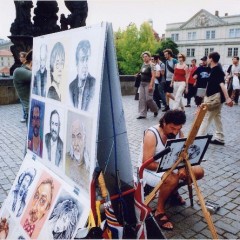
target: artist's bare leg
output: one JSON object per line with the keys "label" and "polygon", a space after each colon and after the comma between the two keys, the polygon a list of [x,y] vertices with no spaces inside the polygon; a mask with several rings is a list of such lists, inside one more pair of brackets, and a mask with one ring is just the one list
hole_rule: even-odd
{"label": "artist's bare leg", "polygon": [[[160,188],[159,196],[158,201],[157,208],[155,214],[155,216],[165,213],[165,211],[164,207],[165,203],[168,198],[177,187],[179,182],[179,178],[178,174],[172,173],[172,174],[168,176],[168,177],[164,182]],[[162,227],[170,229],[174,228],[173,227],[172,223],[169,221],[168,221],[162,225]],[[163,220],[167,219],[167,217],[164,217],[160,219]]]}
{"label": "artist's bare leg", "polygon": [[[179,181],[180,179],[187,182],[186,179],[186,172],[185,168],[181,168],[178,173],[173,173],[170,175],[169,176],[162,185],[160,189],[157,207],[155,214],[155,216],[166,212],[165,211],[164,206],[166,201],[172,193],[176,192],[176,188],[177,190],[178,188]],[[193,166],[192,169],[196,179],[197,180],[201,179],[204,175],[204,171],[202,167],[198,166]],[[162,225],[165,228],[172,229],[173,227],[172,223],[169,221],[166,222],[166,223]],[[164,220],[164,216],[163,219],[161,220]]]}

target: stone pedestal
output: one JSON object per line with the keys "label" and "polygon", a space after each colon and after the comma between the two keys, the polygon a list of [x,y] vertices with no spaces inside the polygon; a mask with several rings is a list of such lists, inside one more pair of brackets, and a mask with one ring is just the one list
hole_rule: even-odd
{"label": "stone pedestal", "polygon": [[11,104],[19,103],[19,99],[17,93],[13,84],[13,79],[10,77],[6,78],[0,78],[0,105],[4,105]]}

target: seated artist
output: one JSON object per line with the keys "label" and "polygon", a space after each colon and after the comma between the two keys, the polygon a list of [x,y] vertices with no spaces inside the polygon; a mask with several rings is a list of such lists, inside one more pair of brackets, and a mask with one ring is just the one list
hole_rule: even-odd
{"label": "seated artist", "polygon": [[[149,128],[145,132],[143,140],[143,145],[141,154],[140,159],[142,159],[142,163],[146,161],[164,149],[167,139],[182,138],[184,137],[181,129],[183,125],[186,121],[186,116],[184,112],[180,110],[168,110],[162,117],[159,122],[160,124]],[[169,230],[173,230],[173,224],[169,220],[165,213],[164,207],[166,200],[170,197],[176,201],[180,205],[185,204],[185,200],[180,196],[177,190],[179,185],[179,180],[184,181],[186,180],[186,175],[185,168],[181,168],[172,172],[165,181],[160,188],[159,193],[158,199],[157,208],[155,212],[155,217],[159,225],[164,229]],[[153,187],[159,183],[161,178],[164,173],[156,173],[158,163],[157,161],[150,164],[144,171],[143,177],[147,184]],[[204,172],[201,166],[193,166],[192,169],[195,176],[197,180],[203,178]]]}

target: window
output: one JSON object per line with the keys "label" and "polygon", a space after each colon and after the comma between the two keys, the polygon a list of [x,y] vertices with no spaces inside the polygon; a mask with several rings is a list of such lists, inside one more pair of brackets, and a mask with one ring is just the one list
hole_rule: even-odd
{"label": "window", "polygon": [[232,57],[232,48],[228,48],[228,55],[226,56],[231,57]]}
{"label": "window", "polygon": [[204,56],[208,56],[209,52],[209,49],[207,47],[204,52]]}
{"label": "window", "polygon": [[214,48],[210,48],[210,53],[213,52],[214,52]]}
{"label": "window", "polygon": [[195,55],[195,49],[193,48],[191,49],[187,49],[187,55],[186,53],[187,57],[194,57]]}
{"label": "window", "polygon": [[171,34],[171,39],[174,41],[178,41],[179,39],[179,34],[177,33],[173,34]]}
{"label": "window", "polygon": [[234,48],[233,51],[233,56],[238,56],[238,48]]}
{"label": "window", "polygon": [[191,49],[191,57],[194,57],[195,55],[195,49]]}
{"label": "window", "polygon": [[229,57],[238,56],[238,48],[228,48],[228,51],[227,56]]}
{"label": "window", "polygon": [[215,39],[215,30],[211,30],[213,31],[206,31],[206,39]]}
{"label": "window", "polygon": [[237,29],[230,29],[229,32],[229,38],[235,38],[240,37],[240,28],[235,28]]}
{"label": "window", "polygon": [[188,40],[195,40],[196,38],[196,32],[188,32]]}

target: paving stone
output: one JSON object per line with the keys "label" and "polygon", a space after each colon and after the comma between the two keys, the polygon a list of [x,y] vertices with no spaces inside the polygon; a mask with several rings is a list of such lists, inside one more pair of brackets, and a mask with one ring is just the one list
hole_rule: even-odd
{"label": "paving stone", "polygon": [[221,221],[217,221],[215,224],[216,226],[232,234],[236,235],[238,233],[239,229],[236,228],[220,220]]}
{"label": "paving stone", "polygon": [[[239,160],[240,144],[236,145],[240,131],[237,127],[233,130],[232,125],[236,119],[240,119],[240,107],[237,107],[233,110],[223,105],[222,114],[223,126],[226,133],[225,138],[226,143],[224,147],[220,146],[210,145],[205,155],[206,161],[201,164],[205,170],[205,178],[197,182],[205,200],[211,200],[220,204],[220,210],[212,216],[219,238],[240,238],[240,233],[239,218],[236,222],[233,217],[240,216],[240,180],[239,176],[240,168],[240,158]],[[0,126],[0,171],[4,174],[0,174],[0,206],[11,186],[10,184],[2,184],[1,180],[6,179],[12,183],[22,163],[26,132],[26,126],[20,122],[22,108],[20,104],[0,106],[1,125]],[[195,189],[193,187],[194,201],[194,208],[190,207],[188,192],[187,187],[183,187],[179,192],[187,201],[187,205],[182,207],[170,206],[167,207],[167,212],[174,224],[174,230],[170,232],[164,231],[165,236],[169,239],[182,239],[186,238],[199,239],[206,239],[211,238],[211,234],[206,223],[200,207],[197,203],[198,200]],[[135,119],[138,115],[138,101],[133,100],[133,96],[123,96],[123,104],[129,143],[130,154],[132,161],[133,167],[137,166],[140,145],[144,130],[149,127],[156,124],[163,114],[160,110],[159,114],[159,119],[152,117],[152,113],[148,113],[148,119],[141,121]],[[189,133],[194,117],[195,106],[185,109],[187,117],[187,121],[183,128],[185,135]],[[214,133],[214,126],[210,126],[209,133]],[[152,204],[156,209],[156,200]],[[186,229],[189,231],[187,234]]]}
{"label": "paving stone", "polygon": [[232,210],[237,207],[237,204],[235,204],[231,202],[229,203],[227,203],[224,207],[229,210]]}
{"label": "paving stone", "polygon": [[223,238],[230,239],[237,239],[237,236],[230,233],[226,233],[222,235],[225,237]]}

